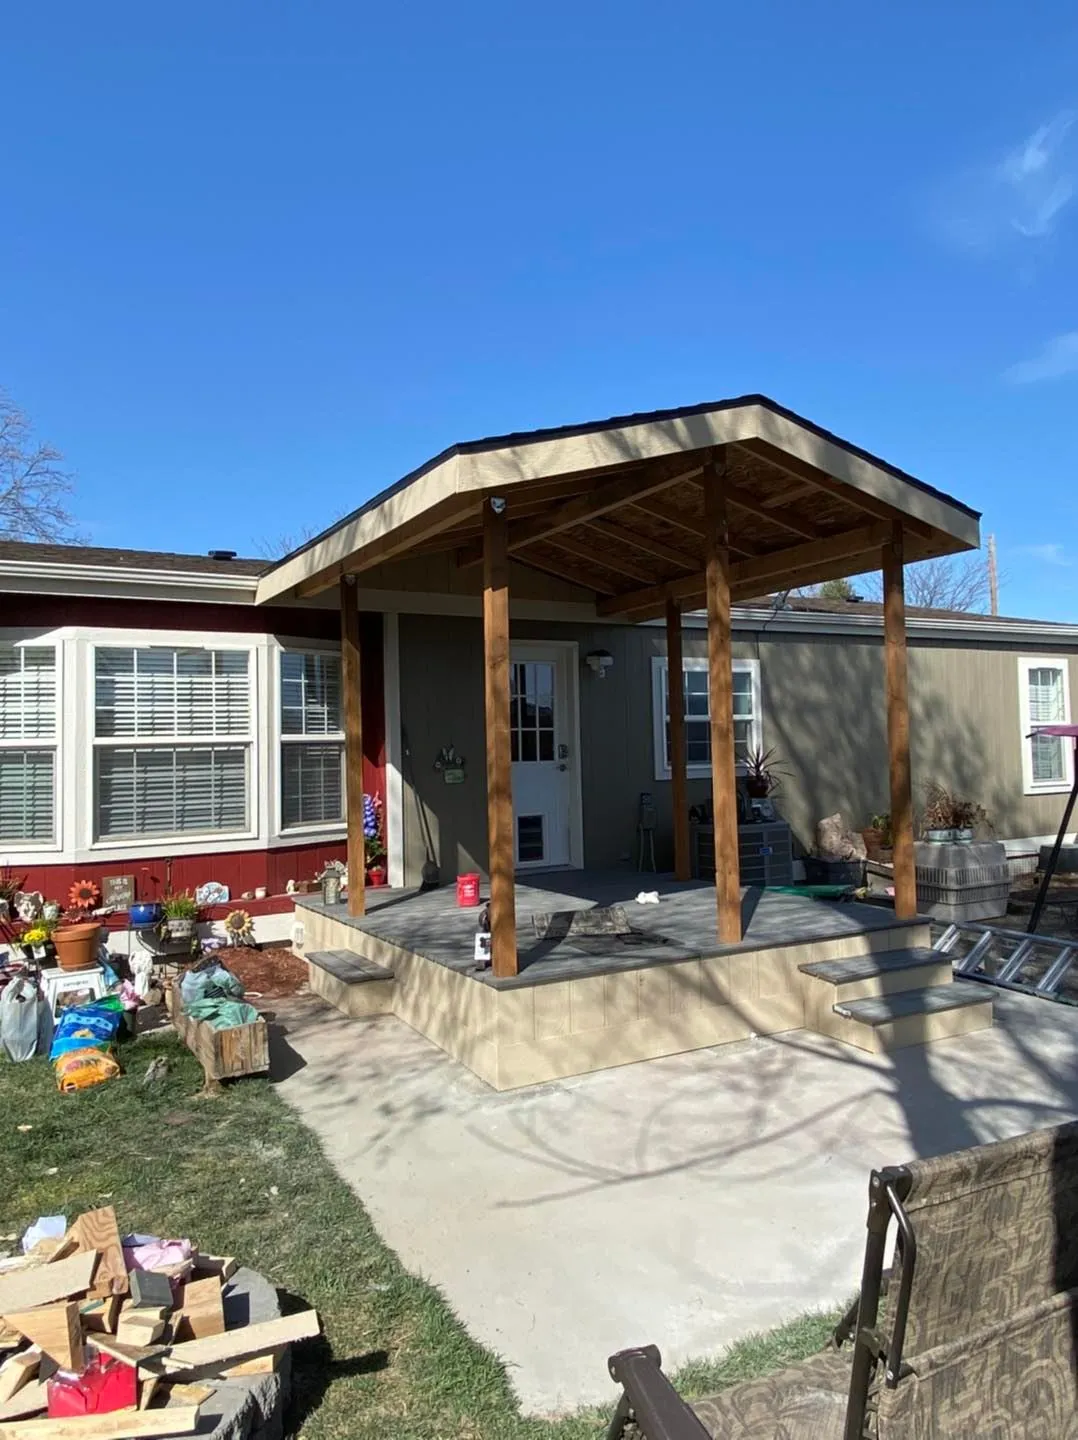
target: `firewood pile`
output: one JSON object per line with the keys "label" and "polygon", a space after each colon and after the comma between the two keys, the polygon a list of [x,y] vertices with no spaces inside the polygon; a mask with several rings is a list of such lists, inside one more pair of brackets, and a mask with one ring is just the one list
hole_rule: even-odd
{"label": "firewood pile", "polygon": [[[193,1246],[139,1236],[121,1240],[112,1206],[80,1214],[62,1238],[41,1240],[29,1253],[0,1262],[0,1440],[135,1440],[139,1437],[188,1435],[199,1427],[199,1407],[215,1394],[215,1382],[273,1373],[290,1343],[318,1335],[321,1326],[314,1311],[228,1328],[224,1300],[237,1266],[233,1258],[199,1253]],[[177,1248],[191,1252],[176,1260]]]}

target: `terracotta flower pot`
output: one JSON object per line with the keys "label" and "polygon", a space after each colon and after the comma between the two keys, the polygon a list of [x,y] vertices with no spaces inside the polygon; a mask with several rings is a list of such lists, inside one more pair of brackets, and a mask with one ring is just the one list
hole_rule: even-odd
{"label": "terracotta flower pot", "polygon": [[55,931],[52,938],[59,967],[67,971],[78,971],[92,968],[97,962],[97,950],[101,927],[100,922],[93,920],[62,926]]}

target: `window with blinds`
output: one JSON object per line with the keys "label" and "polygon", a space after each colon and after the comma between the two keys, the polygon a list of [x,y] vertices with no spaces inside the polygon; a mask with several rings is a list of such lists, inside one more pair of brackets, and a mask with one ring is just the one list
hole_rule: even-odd
{"label": "window with blinds", "polygon": [[52,844],[56,840],[55,797],[57,714],[56,651],[54,647],[0,644],[0,842],[28,845],[36,843]]}
{"label": "window with blinds", "polygon": [[144,836],[244,832],[250,828],[250,762],[251,740],[250,656],[246,651],[157,646],[142,648],[101,646],[94,651],[94,824],[96,841]]}
{"label": "window with blinds", "polygon": [[1071,770],[1073,749],[1070,739],[1033,733],[1038,725],[1064,724],[1070,721],[1068,674],[1066,661],[1051,659],[1020,659],[1019,666],[1024,779],[1027,793],[1069,789],[1072,782]]}
{"label": "window with blinds", "polygon": [[281,804],[281,826],[283,830],[339,823],[344,820],[344,741],[341,710],[341,662],[339,654],[320,652],[282,652],[280,656]]}

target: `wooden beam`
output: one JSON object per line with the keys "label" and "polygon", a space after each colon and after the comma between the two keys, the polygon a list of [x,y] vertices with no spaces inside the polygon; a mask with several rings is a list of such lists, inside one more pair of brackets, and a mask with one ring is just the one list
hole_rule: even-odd
{"label": "wooden beam", "polygon": [[[692,517],[671,510],[658,501],[644,499],[631,502],[633,508],[639,509],[650,517],[661,521],[691,536],[702,546],[705,534],[703,521],[694,521]],[[740,544],[731,543],[729,547],[732,554],[751,556],[759,553],[756,549]]]}
{"label": "wooden beam", "polygon": [[675,880],[688,881],[691,877],[689,845],[689,824],[687,799],[682,630],[680,609],[675,601],[667,600],[666,623],[670,728],[671,795],[673,818],[674,860]]}
{"label": "wooden beam", "polygon": [[341,639],[342,667],[341,671],[343,716],[345,740],[345,790],[347,825],[348,912],[350,916],[358,917],[365,913],[365,858],[362,715],[360,631],[357,585],[351,577],[343,577],[340,582]]}
{"label": "wooden beam", "polygon": [[[585,493],[551,508],[544,513],[510,527],[507,543],[510,553],[601,516],[624,505],[699,475],[703,467],[698,459],[693,465],[677,469],[661,466],[606,482]],[[483,560],[482,544],[462,547],[457,556],[458,567],[463,568]]]}
{"label": "wooden beam", "polygon": [[496,501],[488,500],[484,509],[483,622],[488,833],[492,967],[496,977],[514,976],[518,969],[516,940],[512,774],[510,739],[510,657],[508,527],[505,510],[495,510]]}
{"label": "wooden beam", "polygon": [[893,866],[896,918],[911,919],[917,912],[909,726],[908,675],[904,588],[904,539],[901,523],[895,522],[889,542],[884,545],[882,555],[884,614],[884,642],[889,770],[893,843]]}
{"label": "wooden beam", "polygon": [[928,539],[940,533],[925,522],[912,518],[885,502],[832,476],[760,439],[750,439],[736,443],[736,447],[815,488],[843,500],[851,506],[884,520],[901,519],[905,529]]}
{"label": "wooden beam", "polygon": [[775,507],[766,507],[761,499],[741,487],[727,485],[727,503],[731,505],[788,531],[806,540],[819,539],[820,532],[814,524],[804,520],[795,513]]}
{"label": "wooden beam", "polygon": [[699,569],[700,557],[669,545],[661,540],[625,528],[607,519],[589,522],[589,527],[597,534],[627,546],[631,545],[639,551],[654,556],[680,569],[693,570]]}
{"label": "wooden beam", "polygon": [[[748,598],[767,588],[778,588],[786,584],[805,583],[818,571],[832,570],[851,558],[871,553],[875,555],[890,533],[890,527],[882,523],[876,523],[859,529],[732,563],[729,576],[731,586],[738,595]],[[683,604],[706,591],[706,575],[699,573],[633,592],[625,592],[597,603],[597,612],[603,616],[661,610],[667,598],[673,598]]]}
{"label": "wooden beam", "polygon": [[[454,527],[478,511],[483,496],[477,494],[463,496],[455,494],[431,507],[413,520],[391,529],[388,533],[369,542],[341,560],[329,564],[317,573],[297,582],[294,588],[296,596],[307,598],[331,587],[346,575],[357,574],[400,555],[432,537]],[[283,594],[266,603],[285,604],[287,595]]]}
{"label": "wooden beam", "polygon": [[724,464],[720,459],[705,485],[706,559],[710,740],[718,938],[721,943],[738,943],[742,939],[733,706],[730,565],[728,542],[728,516]]}
{"label": "wooden beam", "polygon": [[528,550],[515,557],[513,563],[524,566],[592,591],[599,595],[612,596],[617,593],[615,585],[607,580],[600,580],[593,571],[576,566],[560,558],[552,559],[538,555],[532,550]]}
{"label": "wooden beam", "polygon": [[595,543],[589,544],[562,533],[549,537],[546,543],[580,559],[590,566],[597,565],[605,570],[647,583],[654,583],[656,571],[641,562],[613,555],[604,547]]}

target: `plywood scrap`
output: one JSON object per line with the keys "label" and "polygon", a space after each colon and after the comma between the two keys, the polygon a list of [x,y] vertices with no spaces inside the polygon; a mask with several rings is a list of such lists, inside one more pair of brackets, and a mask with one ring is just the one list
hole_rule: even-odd
{"label": "plywood scrap", "polygon": [[80,1304],[80,1318],[84,1334],[90,1335],[103,1334],[114,1334],[121,1304],[120,1297],[116,1295],[110,1295],[99,1299],[91,1299]]}
{"label": "plywood scrap", "polygon": [[167,1347],[159,1344],[144,1346],[129,1345],[117,1340],[115,1336],[95,1335],[92,1342],[99,1351],[129,1365],[138,1367],[149,1361],[153,1361],[159,1357]]}
{"label": "plywood scrap", "polygon": [[169,1391],[170,1401],[183,1405],[195,1404],[200,1405],[211,1398],[216,1393],[215,1386],[202,1383],[178,1383],[171,1385]]}
{"label": "plywood scrap", "polygon": [[152,1402],[156,1393],[162,1382],[160,1377],[156,1375],[148,1375],[139,1379],[139,1388],[138,1407],[139,1411],[148,1409]]}
{"label": "plywood scrap", "polygon": [[167,1371],[189,1368],[203,1369],[241,1361],[262,1354],[279,1346],[314,1337],[322,1332],[317,1312],[311,1310],[294,1315],[233,1329],[221,1334],[176,1345],[162,1355],[157,1363]]}
{"label": "plywood scrap", "polygon": [[63,1260],[0,1276],[0,1315],[11,1325],[11,1313],[25,1311],[83,1294],[90,1288],[98,1261],[97,1251],[78,1252]]}
{"label": "plywood scrap", "polygon": [[81,1370],[83,1365],[83,1345],[78,1302],[72,1301],[47,1305],[21,1312],[10,1313],[6,1316],[7,1322],[64,1369]]}
{"label": "plywood scrap", "polygon": [[0,1424],[0,1440],[140,1440],[144,1437],[187,1435],[195,1432],[199,1413],[197,1405],[135,1411],[130,1410],[58,1419],[46,1419]]}
{"label": "plywood scrap", "polygon": [[122,1344],[140,1348],[149,1346],[164,1334],[166,1326],[164,1317],[158,1313],[135,1309],[129,1310],[121,1310],[115,1333],[115,1339]]}
{"label": "plywood scrap", "polygon": [[287,1347],[279,1346],[268,1352],[229,1367],[220,1373],[227,1378],[234,1378],[275,1373],[279,1367],[281,1359]]}
{"label": "plywood scrap", "polygon": [[0,1406],[0,1422],[31,1417],[45,1410],[48,1402],[48,1385],[46,1380],[40,1378],[31,1381]]}
{"label": "plywood scrap", "polygon": [[39,1367],[42,1352],[34,1346],[8,1358],[0,1367],[0,1404],[6,1402],[35,1377]]}
{"label": "plywood scrap", "polygon": [[83,1213],[76,1218],[74,1228],[78,1238],[80,1251],[96,1251],[100,1258],[94,1277],[93,1295],[127,1295],[129,1287],[128,1275],[114,1208],[107,1206]]}
{"label": "plywood scrap", "polygon": [[234,1275],[238,1267],[238,1263],[234,1256],[226,1256],[208,1255],[199,1253],[194,1256],[194,1268],[196,1273],[216,1274],[222,1282],[226,1281]]}
{"label": "plywood scrap", "polygon": [[217,1276],[211,1275],[203,1279],[187,1281],[182,1290],[181,1297],[173,1325],[173,1342],[185,1342],[225,1333],[225,1325],[221,1285]]}

